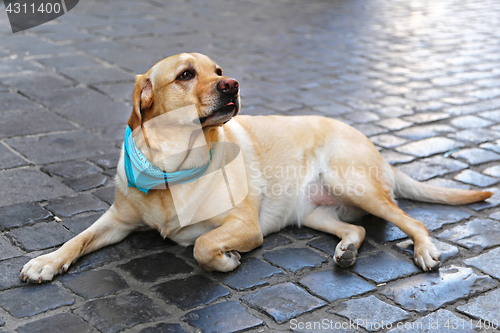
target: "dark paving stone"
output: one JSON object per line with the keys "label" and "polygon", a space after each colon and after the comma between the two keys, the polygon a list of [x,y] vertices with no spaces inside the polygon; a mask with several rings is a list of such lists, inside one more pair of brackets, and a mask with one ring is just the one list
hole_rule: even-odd
{"label": "dark paving stone", "polygon": [[262,289],[255,293],[247,295],[240,299],[251,307],[264,312],[275,320],[279,324],[283,323],[304,313],[308,312],[323,306],[327,303],[313,296],[312,296],[297,286],[290,282],[285,283]]}
{"label": "dark paving stone", "polygon": [[368,297],[351,300],[341,303],[335,306],[330,310],[327,311],[347,318],[351,321],[356,323],[356,328],[362,327],[371,332],[374,331],[378,331],[382,328],[382,318],[386,328],[389,323],[391,324],[401,320],[409,318],[410,314],[403,310],[383,302],[372,295]]}
{"label": "dark paving stone", "polygon": [[403,232],[396,226],[389,222],[373,216],[366,216],[360,220],[353,223],[361,226],[365,228],[367,237],[381,243],[402,239],[408,236]]}
{"label": "dark paving stone", "polygon": [[262,249],[268,249],[273,248],[279,246],[290,244],[292,241],[284,236],[278,233],[274,233],[265,237],[262,245]]}
{"label": "dark paving stone", "polygon": [[454,333],[460,332],[461,333],[468,333],[479,332],[472,327],[469,321],[458,317],[448,310],[442,309],[411,322],[400,323],[398,327],[387,332],[390,333],[419,333],[423,332],[427,333],[431,332]]}
{"label": "dark paving stone", "polygon": [[471,142],[477,144],[482,143],[488,141],[492,141],[496,139],[500,138],[500,133],[491,130],[485,129],[477,129],[475,130],[466,130],[458,132],[453,134],[449,134],[449,136],[459,140]]}
{"label": "dark paving stone", "polygon": [[133,76],[127,73],[121,71],[115,68],[96,67],[92,68],[65,68],[61,69],[61,72],[74,79],[79,82],[87,84],[93,84],[114,81],[122,81],[133,80],[134,78]]}
{"label": "dark paving stone", "polygon": [[204,276],[200,275],[193,275],[183,279],[172,280],[157,285],[150,289],[157,293],[159,297],[166,301],[168,303],[174,304],[184,310],[186,310],[203,304],[207,304],[220,298],[229,295],[230,291],[226,288]]}
{"label": "dark paving stone", "polygon": [[464,170],[454,177],[454,179],[458,180],[465,183],[471,184],[476,186],[483,187],[490,186],[497,183],[499,180],[494,178],[483,175],[475,171],[471,170]]}
{"label": "dark paving stone", "polygon": [[277,274],[282,274],[281,270],[257,258],[246,258],[238,268],[231,272],[227,273],[214,273],[215,277],[225,284],[232,288],[240,291],[258,286],[266,285],[267,283],[264,279]]}
{"label": "dark paving stone", "polygon": [[328,259],[320,255],[309,249],[303,248],[285,248],[264,253],[263,258],[269,261],[273,264],[292,272],[296,272],[306,267],[316,267],[327,261]]}
{"label": "dark paving stone", "polygon": [[341,268],[336,268],[333,270],[321,271],[312,273],[301,279],[299,283],[305,287],[314,294],[330,302],[333,302],[338,299],[351,297],[353,296],[377,289],[374,286],[353,274]]}
{"label": "dark paving stone", "polygon": [[491,187],[493,188],[487,188],[483,190],[485,190],[494,193],[492,197],[489,198],[484,201],[468,205],[468,207],[477,211],[488,208],[494,207],[499,205],[500,203],[500,189],[496,187]]}
{"label": "dark paving stone", "polygon": [[465,260],[466,264],[477,268],[488,274],[500,279],[500,248],[496,248],[488,252],[482,254],[476,257],[470,258]]}
{"label": "dark paving stone", "polygon": [[[498,289],[473,299],[469,299],[466,305],[462,305],[456,308],[459,311],[475,318],[480,318],[483,322],[483,328],[484,326],[484,321],[494,324],[490,327],[495,327],[498,320],[498,308],[497,306],[500,302],[500,290]],[[474,325],[477,321],[473,321]]]}
{"label": "dark paving stone", "polygon": [[445,230],[438,235],[439,238],[451,241],[461,245],[475,252],[480,252],[485,249],[497,245],[500,235],[500,223],[492,220],[484,219],[475,219],[462,225],[458,225],[450,229]]}
{"label": "dark paving stone", "polygon": [[37,170],[29,168],[18,170],[18,169],[2,171],[0,173],[0,187],[2,190],[2,194],[0,197],[0,207],[25,202],[31,202],[51,199],[56,197],[73,194],[74,192],[70,189],[56,180]]}
{"label": "dark paving stone", "polygon": [[456,148],[464,146],[464,144],[457,141],[452,140],[448,138],[437,137],[433,137],[413,142],[407,144],[396,148],[397,152],[413,155],[419,157],[425,157],[439,153],[443,153],[451,150]]}
{"label": "dark paving stone", "polygon": [[108,178],[101,174],[92,174],[90,175],[82,176],[82,177],[63,180],[62,182],[76,191],[79,192],[103,186],[107,183]]}
{"label": "dark paving stone", "polygon": [[27,165],[29,165],[29,163],[13,153],[4,146],[0,144],[0,170],[12,168]]}
{"label": "dark paving stone", "polygon": [[8,289],[8,288],[20,286],[25,284],[19,279],[20,273],[20,269],[32,258],[26,257],[17,257],[11,259],[0,261],[0,290]]}
{"label": "dark paving stone", "polygon": [[454,118],[456,119],[451,120],[451,124],[456,127],[466,129],[473,128],[477,128],[489,126],[493,124],[492,122],[472,115],[467,115],[469,116],[465,116]]}
{"label": "dark paving stone", "polygon": [[72,51],[68,47],[64,46],[57,45],[43,41],[33,36],[18,36],[9,36],[10,38],[5,38],[5,44],[8,50],[13,53],[17,54],[21,56],[49,54],[67,52]]}
{"label": "dark paving stone", "polygon": [[4,237],[0,236],[0,261],[3,260],[8,259],[22,255],[22,252],[12,246],[12,244],[7,240]]}
{"label": "dark paving stone", "polygon": [[21,326],[16,329],[19,333],[63,333],[68,332],[69,327],[72,333],[89,333],[98,332],[94,328],[84,321],[79,317],[73,314],[69,313],[61,313],[53,316],[31,322],[27,324]]}
{"label": "dark paving stone", "polygon": [[138,324],[151,321],[157,318],[168,316],[169,314],[158,306],[148,297],[136,291],[133,291],[128,294],[115,297],[103,298],[90,301],[75,310],[76,314],[82,317],[89,323],[94,326],[102,332],[113,333]]}
{"label": "dark paving stone", "polygon": [[94,155],[99,152],[109,152],[117,149],[108,143],[101,140],[92,134],[81,131],[77,132],[44,135],[35,137],[28,137],[6,140],[9,145],[32,161],[38,164],[44,164],[82,158]]}
{"label": "dark paving stone", "polygon": [[0,230],[3,230],[24,225],[48,218],[52,214],[34,203],[20,203],[22,204],[17,204],[0,208]]}
{"label": "dark paving stone", "polygon": [[[338,237],[331,235],[324,235],[313,240],[308,242],[307,245],[311,246],[324,252],[328,254],[333,257],[334,256],[336,247],[340,240]],[[376,248],[368,242],[363,242],[363,243],[358,251],[361,254],[366,252],[375,250]]]}
{"label": "dark paving stone", "polygon": [[421,274],[396,282],[383,288],[381,293],[389,298],[407,310],[422,312],[435,310],[444,304],[455,301],[461,298],[472,296],[490,289],[497,285],[489,276],[479,276],[470,268],[459,267],[454,265],[444,268],[440,268],[439,272]]}
{"label": "dark paving stone", "polygon": [[98,211],[105,210],[106,206],[101,202],[87,194],[79,194],[78,196],[72,197],[66,197],[54,199],[49,201],[49,204],[45,208],[52,212],[55,215],[61,217],[70,217],[77,214],[85,212],[94,211],[92,212]]}
{"label": "dark paving stone", "polygon": [[394,133],[401,136],[411,140],[419,140],[431,137],[433,137],[452,132],[457,130],[451,126],[444,124],[430,124],[432,125],[415,126],[401,130]]}
{"label": "dark paving stone", "polygon": [[75,129],[75,126],[74,126],[65,120],[51,112],[43,109],[38,110],[19,110],[2,112],[0,119],[0,138],[4,138],[34,134],[49,132]]}
{"label": "dark paving stone", "polygon": [[97,190],[91,194],[104,201],[110,205],[112,205],[114,201],[115,192],[116,188],[114,187],[108,187],[101,189]]}
{"label": "dark paving stone", "polygon": [[29,251],[44,249],[60,245],[72,238],[73,234],[66,230],[63,226],[56,222],[43,223],[43,222],[34,225],[12,230],[6,233],[5,236],[24,250]]}
{"label": "dark paving stone", "polygon": [[88,162],[84,161],[72,161],[68,162],[65,162],[48,165],[43,167],[41,170],[52,175],[56,175],[65,178],[73,178],[92,174],[99,173],[100,169]]}
{"label": "dark paving stone", "polygon": [[58,56],[54,56],[49,58],[43,58],[35,60],[46,66],[51,68],[62,69],[77,67],[94,67],[101,66],[101,64],[94,60],[84,55],[77,54],[79,55]]}
{"label": "dark paving stone", "polygon": [[86,271],[62,276],[60,280],[64,285],[75,293],[82,296],[87,299],[98,297],[115,293],[129,287],[126,281],[114,271],[105,269],[100,270]]}
{"label": "dark paving stone", "polygon": [[[441,253],[440,261],[443,262],[449,259],[454,257],[459,254],[458,248],[454,246],[437,240],[433,238],[431,239]],[[414,254],[414,245],[412,240],[407,240],[394,245],[394,248],[405,252],[411,255],[412,259]]]}
{"label": "dark paving stone", "polygon": [[[176,246],[176,243],[167,238],[163,240],[163,238],[157,230],[150,230],[144,231],[134,232],[123,241],[122,244],[126,244],[130,251],[137,252],[167,248],[172,248],[170,247]],[[188,246],[192,253],[193,248]],[[177,246],[184,248],[178,245]]]}
{"label": "dark paving stone", "polygon": [[163,252],[159,253],[153,254],[144,257],[133,259],[126,263],[118,266],[119,267],[133,276],[133,277],[142,282],[153,282],[160,278],[169,277],[178,274],[192,273],[193,269],[192,267],[185,263],[185,261],[168,252]]}
{"label": "dark paving stone", "polygon": [[66,218],[62,219],[62,224],[68,229],[75,234],[79,234],[80,233],[86,229],[96,221],[97,221],[102,214],[95,214],[86,217],[82,217]]}
{"label": "dark paving stone", "polygon": [[301,227],[291,226],[293,227],[288,227],[282,230],[283,233],[293,236],[296,239],[309,239],[323,234],[323,233],[313,229],[306,227]]}
{"label": "dark paving stone", "polygon": [[380,152],[382,153],[381,154],[386,161],[391,164],[403,163],[407,163],[412,161],[416,158],[413,156],[398,153],[391,150],[384,150]]}
{"label": "dark paving stone", "polygon": [[79,259],[73,264],[70,267],[69,271],[70,273],[82,271],[99,267],[111,262],[127,258],[129,254],[123,251],[120,245],[112,245],[100,249],[89,254],[85,255]]}
{"label": "dark paving stone", "polygon": [[460,208],[443,205],[435,204],[419,203],[418,206],[407,209],[405,212],[413,218],[422,222],[426,225],[427,229],[431,231],[440,228],[445,224],[454,223],[468,218],[472,216],[472,214]]}
{"label": "dark paving stone", "polygon": [[63,288],[53,284],[46,284],[44,285],[28,285],[14,289],[8,290],[0,293],[0,305],[13,316],[17,318],[30,316],[63,306],[70,305],[75,302],[74,296]]}
{"label": "dark paving stone", "polygon": [[227,333],[238,332],[262,325],[264,322],[260,319],[255,317],[247,312],[244,306],[235,301],[229,301],[208,306],[202,309],[190,312],[184,316],[183,320],[200,329],[200,332],[213,333]]}
{"label": "dark paving stone", "polygon": [[403,165],[396,167],[400,170],[409,175],[413,178],[417,180],[422,181],[427,180],[433,177],[448,174],[448,173],[464,169],[469,166],[465,163],[461,162],[448,158],[444,158],[440,156],[437,156],[429,158],[423,159]]}
{"label": "dark paving stone", "polygon": [[463,149],[457,152],[452,154],[452,157],[466,159],[467,163],[475,165],[488,162],[500,160],[500,155],[493,152],[482,149],[476,148],[470,149]]}
{"label": "dark paving stone", "polygon": [[23,92],[28,92],[35,90],[42,90],[62,88],[62,87],[69,86],[74,84],[73,82],[58,75],[54,73],[40,73],[42,74],[20,75],[5,77],[0,80],[3,84]]}
{"label": "dark paving stone", "polygon": [[116,168],[117,167],[120,156],[120,154],[118,153],[113,153],[109,154],[100,155],[87,159],[89,160],[96,164],[100,167],[104,169]]}
{"label": "dark paving stone", "polygon": [[5,59],[1,62],[0,63],[0,73],[4,74],[8,74],[15,73],[17,74],[22,71],[40,71],[41,68],[31,61],[26,60],[17,58],[18,59],[11,59],[5,60]]}
{"label": "dark paving stone", "polygon": [[375,144],[382,147],[387,148],[391,148],[399,146],[407,142],[408,142],[408,140],[397,137],[393,135],[387,134],[383,134],[379,135],[370,137],[370,140]]}
{"label": "dark paving stone", "polygon": [[316,311],[311,313],[302,315],[299,319],[291,319],[289,326],[292,332],[301,333],[329,333],[333,332],[340,333],[354,333],[359,332],[354,330],[358,326],[351,322],[351,326],[349,330],[349,322],[345,320],[339,320],[336,318],[334,318],[328,314],[321,311]]}
{"label": "dark paving stone", "polygon": [[387,252],[378,251],[373,253],[370,253],[365,256],[358,258],[354,267],[353,271],[366,278],[375,281],[377,284],[382,283],[412,274],[421,272],[421,270],[414,264],[398,258]]}
{"label": "dark paving stone", "polygon": [[180,324],[164,323],[162,323],[155,326],[152,326],[139,331],[139,333],[189,333],[188,331],[184,330]]}
{"label": "dark paving stone", "polygon": [[[130,82],[125,83],[119,83],[105,84],[95,85],[98,89],[104,92],[115,100],[119,100],[131,102],[132,100],[132,96],[131,92],[133,91],[134,87],[134,83]],[[251,105],[246,103],[245,103],[242,105]]]}

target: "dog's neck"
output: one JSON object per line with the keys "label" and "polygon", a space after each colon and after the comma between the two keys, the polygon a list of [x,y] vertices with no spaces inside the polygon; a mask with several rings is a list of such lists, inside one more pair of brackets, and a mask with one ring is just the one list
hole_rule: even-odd
{"label": "dog's neck", "polygon": [[135,141],[137,146],[145,156],[149,160],[156,166],[167,173],[172,172],[202,167],[207,164],[210,159],[210,151],[212,142],[224,142],[224,136],[222,128],[218,127],[203,128],[202,130],[187,130],[182,128],[172,129],[167,132],[157,130],[145,126],[142,128],[138,128],[135,134]]}

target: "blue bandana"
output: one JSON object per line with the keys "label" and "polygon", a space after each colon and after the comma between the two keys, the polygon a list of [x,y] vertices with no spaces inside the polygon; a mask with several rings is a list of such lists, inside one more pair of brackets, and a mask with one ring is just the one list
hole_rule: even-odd
{"label": "blue bandana", "polygon": [[179,184],[192,182],[202,176],[208,168],[212,159],[212,148],[210,151],[210,159],[208,163],[202,167],[186,170],[182,170],[170,173],[165,172],[152,164],[142,153],[137,147],[133,138],[131,128],[127,126],[124,143],[124,162],[127,179],[129,187],[135,187],[147,194],[149,189],[165,184]]}

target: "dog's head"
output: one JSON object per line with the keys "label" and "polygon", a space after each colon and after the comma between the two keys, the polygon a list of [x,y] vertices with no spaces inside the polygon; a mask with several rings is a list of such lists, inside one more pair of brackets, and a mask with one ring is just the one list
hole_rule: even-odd
{"label": "dog's head", "polygon": [[174,110],[193,105],[195,106],[202,127],[208,127],[219,126],[228,121],[238,113],[240,108],[239,85],[236,80],[223,76],[223,71],[216,63],[206,56],[198,53],[182,53],[165,59],[157,63],[145,74],[136,76],[136,82],[133,94],[133,111],[128,123],[132,130],[149,120]]}

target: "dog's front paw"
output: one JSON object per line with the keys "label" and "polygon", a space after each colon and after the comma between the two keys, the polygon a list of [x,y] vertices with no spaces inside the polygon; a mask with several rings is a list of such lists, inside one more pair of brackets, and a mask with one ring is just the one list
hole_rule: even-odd
{"label": "dog's front paw", "polygon": [[348,267],[354,264],[355,263],[358,252],[355,245],[354,244],[350,244],[346,246],[341,243],[343,242],[341,242],[337,245],[334,257],[337,264],[343,267]]}
{"label": "dog's front paw", "polygon": [[50,281],[58,274],[66,272],[69,267],[69,264],[65,264],[52,253],[40,256],[31,260],[25,264],[21,271],[20,277],[22,281],[33,282],[41,283],[45,281]]}
{"label": "dog's front paw", "polygon": [[420,267],[424,271],[431,271],[438,268],[440,264],[439,258],[440,260],[441,253],[433,243],[431,240],[430,240],[414,246],[414,260],[416,265]]}

